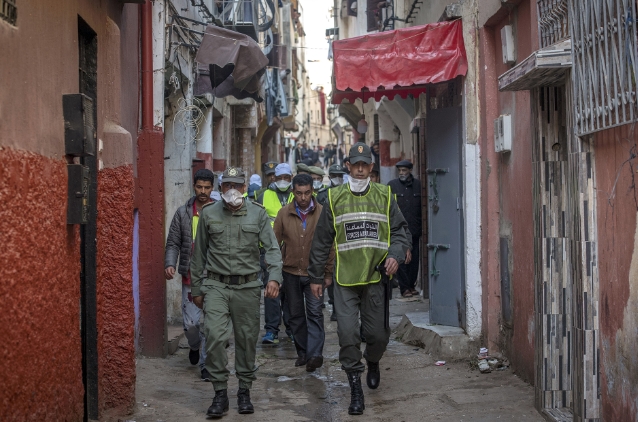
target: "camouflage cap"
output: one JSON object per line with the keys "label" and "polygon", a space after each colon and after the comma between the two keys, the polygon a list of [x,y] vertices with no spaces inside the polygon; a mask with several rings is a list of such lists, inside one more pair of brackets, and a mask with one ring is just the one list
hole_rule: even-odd
{"label": "camouflage cap", "polygon": [[297,174],[300,171],[307,173],[311,173],[310,172],[309,166],[303,163],[298,163],[296,166]]}
{"label": "camouflage cap", "polygon": [[325,173],[322,169],[316,166],[308,166],[309,171],[312,175],[313,174],[322,176],[326,174]]}
{"label": "camouflage cap", "polygon": [[274,161],[270,161],[263,164],[263,171],[265,175],[273,174],[275,171],[276,166],[280,163]]}
{"label": "camouflage cap", "polygon": [[341,165],[337,164],[334,164],[330,166],[328,170],[328,174],[345,174],[345,170],[344,169]]}
{"label": "camouflage cap", "polygon": [[240,168],[236,167],[228,167],[224,172],[222,176],[222,184],[230,182],[235,183],[240,183],[245,184],[245,175],[244,171]]}

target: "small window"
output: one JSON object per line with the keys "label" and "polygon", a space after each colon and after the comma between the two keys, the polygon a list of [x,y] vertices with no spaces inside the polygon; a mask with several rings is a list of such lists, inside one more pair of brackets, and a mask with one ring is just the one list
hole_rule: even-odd
{"label": "small window", "polygon": [[379,0],[367,0],[367,8],[366,12],[367,18],[367,30],[368,32],[380,30],[381,28],[382,19],[381,14],[381,10],[378,6]]}
{"label": "small window", "polygon": [[0,0],[2,5],[0,11],[0,18],[6,21],[10,24],[15,26],[17,22],[17,11],[16,0]]}

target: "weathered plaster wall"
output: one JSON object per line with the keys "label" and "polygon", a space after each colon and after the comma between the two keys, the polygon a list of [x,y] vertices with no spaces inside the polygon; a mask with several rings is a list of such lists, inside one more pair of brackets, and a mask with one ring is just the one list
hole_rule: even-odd
{"label": "weathered plaster wall", "polygon": [[[78,227],[66,225],[67,183],[62,106],[62,94],[79,92],[78,69],[78,15],[96,32],[98,40],[97,136],[104,146],[100,156],[105,170],[99,174],[98,261],[97,269],[100,391],[98,398],[100,411],[126,411],[133,405],[135,362],[131,351],[133,338],[131,254],[133,187],[131,162],[133,155],[130,130],[136,132],[137,120],[127,114],[127,131],[119,125],[120,108],[126,104],[126,111],[137,110],[137,69],[137,7],[114,1],[93,2],[88,0],[41,2],[25,0],[18,3],[18,20],[16,28],[0,21],[0,72],[3,76],[0,98],[0,196],[2,200],[2,256],[10,281],[1,287],[2,309],[15,309],[3,324],[2,338],[10,342],[3,350],[4,386],[0,395],[0,420],[81,420],[83,411],[82,360],[80,329],[80,244]],[[121,60],[135,73],[121,72]],[[126,36],[120,32],[121,21],[126,21]],[[120,95],[121,85],[131,88]],[[42,372],[34,376],[34,368]]]}
{"label": "weathered plaster wall", "polygon": [[[489,22],[480,32],[480,59],[479,66],[482,90],[480,97],[481,106],[481,148],[484,179],[482,192],[483,228],[482,251],[484,330],[489,347],[502,351],[509,357],[516,372],[528,381],[532,381],[534,373],[534,312],[532,181],[532,144],[530,98],[529,91],[513,92],[499,92],[497,78],[511,67],[502,62],[500,31],[504,24],[514,25],[518,60],[525,58],[536,48],[535,6],[525,1],[506,15],[491,2],[479,3],[479,15],[482,22]],[[513,124],[513,144],[511,153],[494,153],[494,141],[493,122],[500,114],[511,114]],[[507,321],[503,318],[502,305],[500,247],[501,238],[506,239],[510,258],[506,264],[511,280],[511,292],[512,321]]]}
{"label": "weathered plaster wall", "polygon": [[67,171],[65,161],[0,146],[0,232],[2,236],[0,254],[4,275],[0,288],[0,332],[3,343],[0,353],[0,377],[3,381],[0,390],[0,420],[7,421],[31,420],[82,420],[84,388],[82,382],[81,362],[79,257],[80,240],[77,226],[66,226]]}
{"label": "weathered plaster wall", "polygon": [[594,137],[596,160],[598,249],[598,258],[600,289],[600,314],[601,348],[600,369],[602,401],[602,419],[610,421],[633,421],[638,419],[638,326],[638,236],[637,228],[638,194],[635,187],[637,162],[638,135],[635,131],[635,124],[601,132]]}

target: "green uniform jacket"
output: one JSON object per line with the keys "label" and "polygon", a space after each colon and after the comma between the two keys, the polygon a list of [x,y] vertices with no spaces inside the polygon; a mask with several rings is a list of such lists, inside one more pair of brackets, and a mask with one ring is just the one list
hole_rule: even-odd
{"label": "green uniform jacket", "polygon": [[[323,282],[324,276],[324,268],[335,239],[334,217],[329,206],[324,206],[316,228],[310,254],[308,273],[313,283],[319,283]],[[391,198],[390,207],[390,243],[387,258],[394,258],[400,264],[404,263],[406,252],[411,246],[406,235],[407,227],[407,223],[400,211],[394,198]],[[354,195],[364,195],[367,190],[359,194],[351,193]],[[354,262],[349,265],[358,265],[358,263]]]}
{"label": "green uniform jacket", "polygon": [[[237,211],[233,212],[227,208],[224,201],[205,206],[200,214],[194,249],[191,260],[191,285],[192,297],[201,296],[200,285],[219,283],[204,277],[204,270],[226,276],[235,275],[243,276],[258,273],[260,269],[260,242],[265,251],[265,258],[268,265],[269,279],[282,283],[282,257],[266,211],[263,207],[245,199],[242,207]],[[242,285],[229,287],[236,288],[243,288],[261,286],[262,281],[256,280]]]}

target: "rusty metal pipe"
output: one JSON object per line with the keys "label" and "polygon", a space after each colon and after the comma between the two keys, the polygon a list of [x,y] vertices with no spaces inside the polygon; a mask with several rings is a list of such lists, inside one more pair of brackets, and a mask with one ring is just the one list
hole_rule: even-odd
{"label": "rusty metal pipe", "polygon": [[152,129],[153,111],[153,68],[152,45],[152,4],[151,0],[146,0],[146,3],[140,5],[140,9],[142,22],[141,29],[141,46],[142,96],[142,128],[146,130]]}

